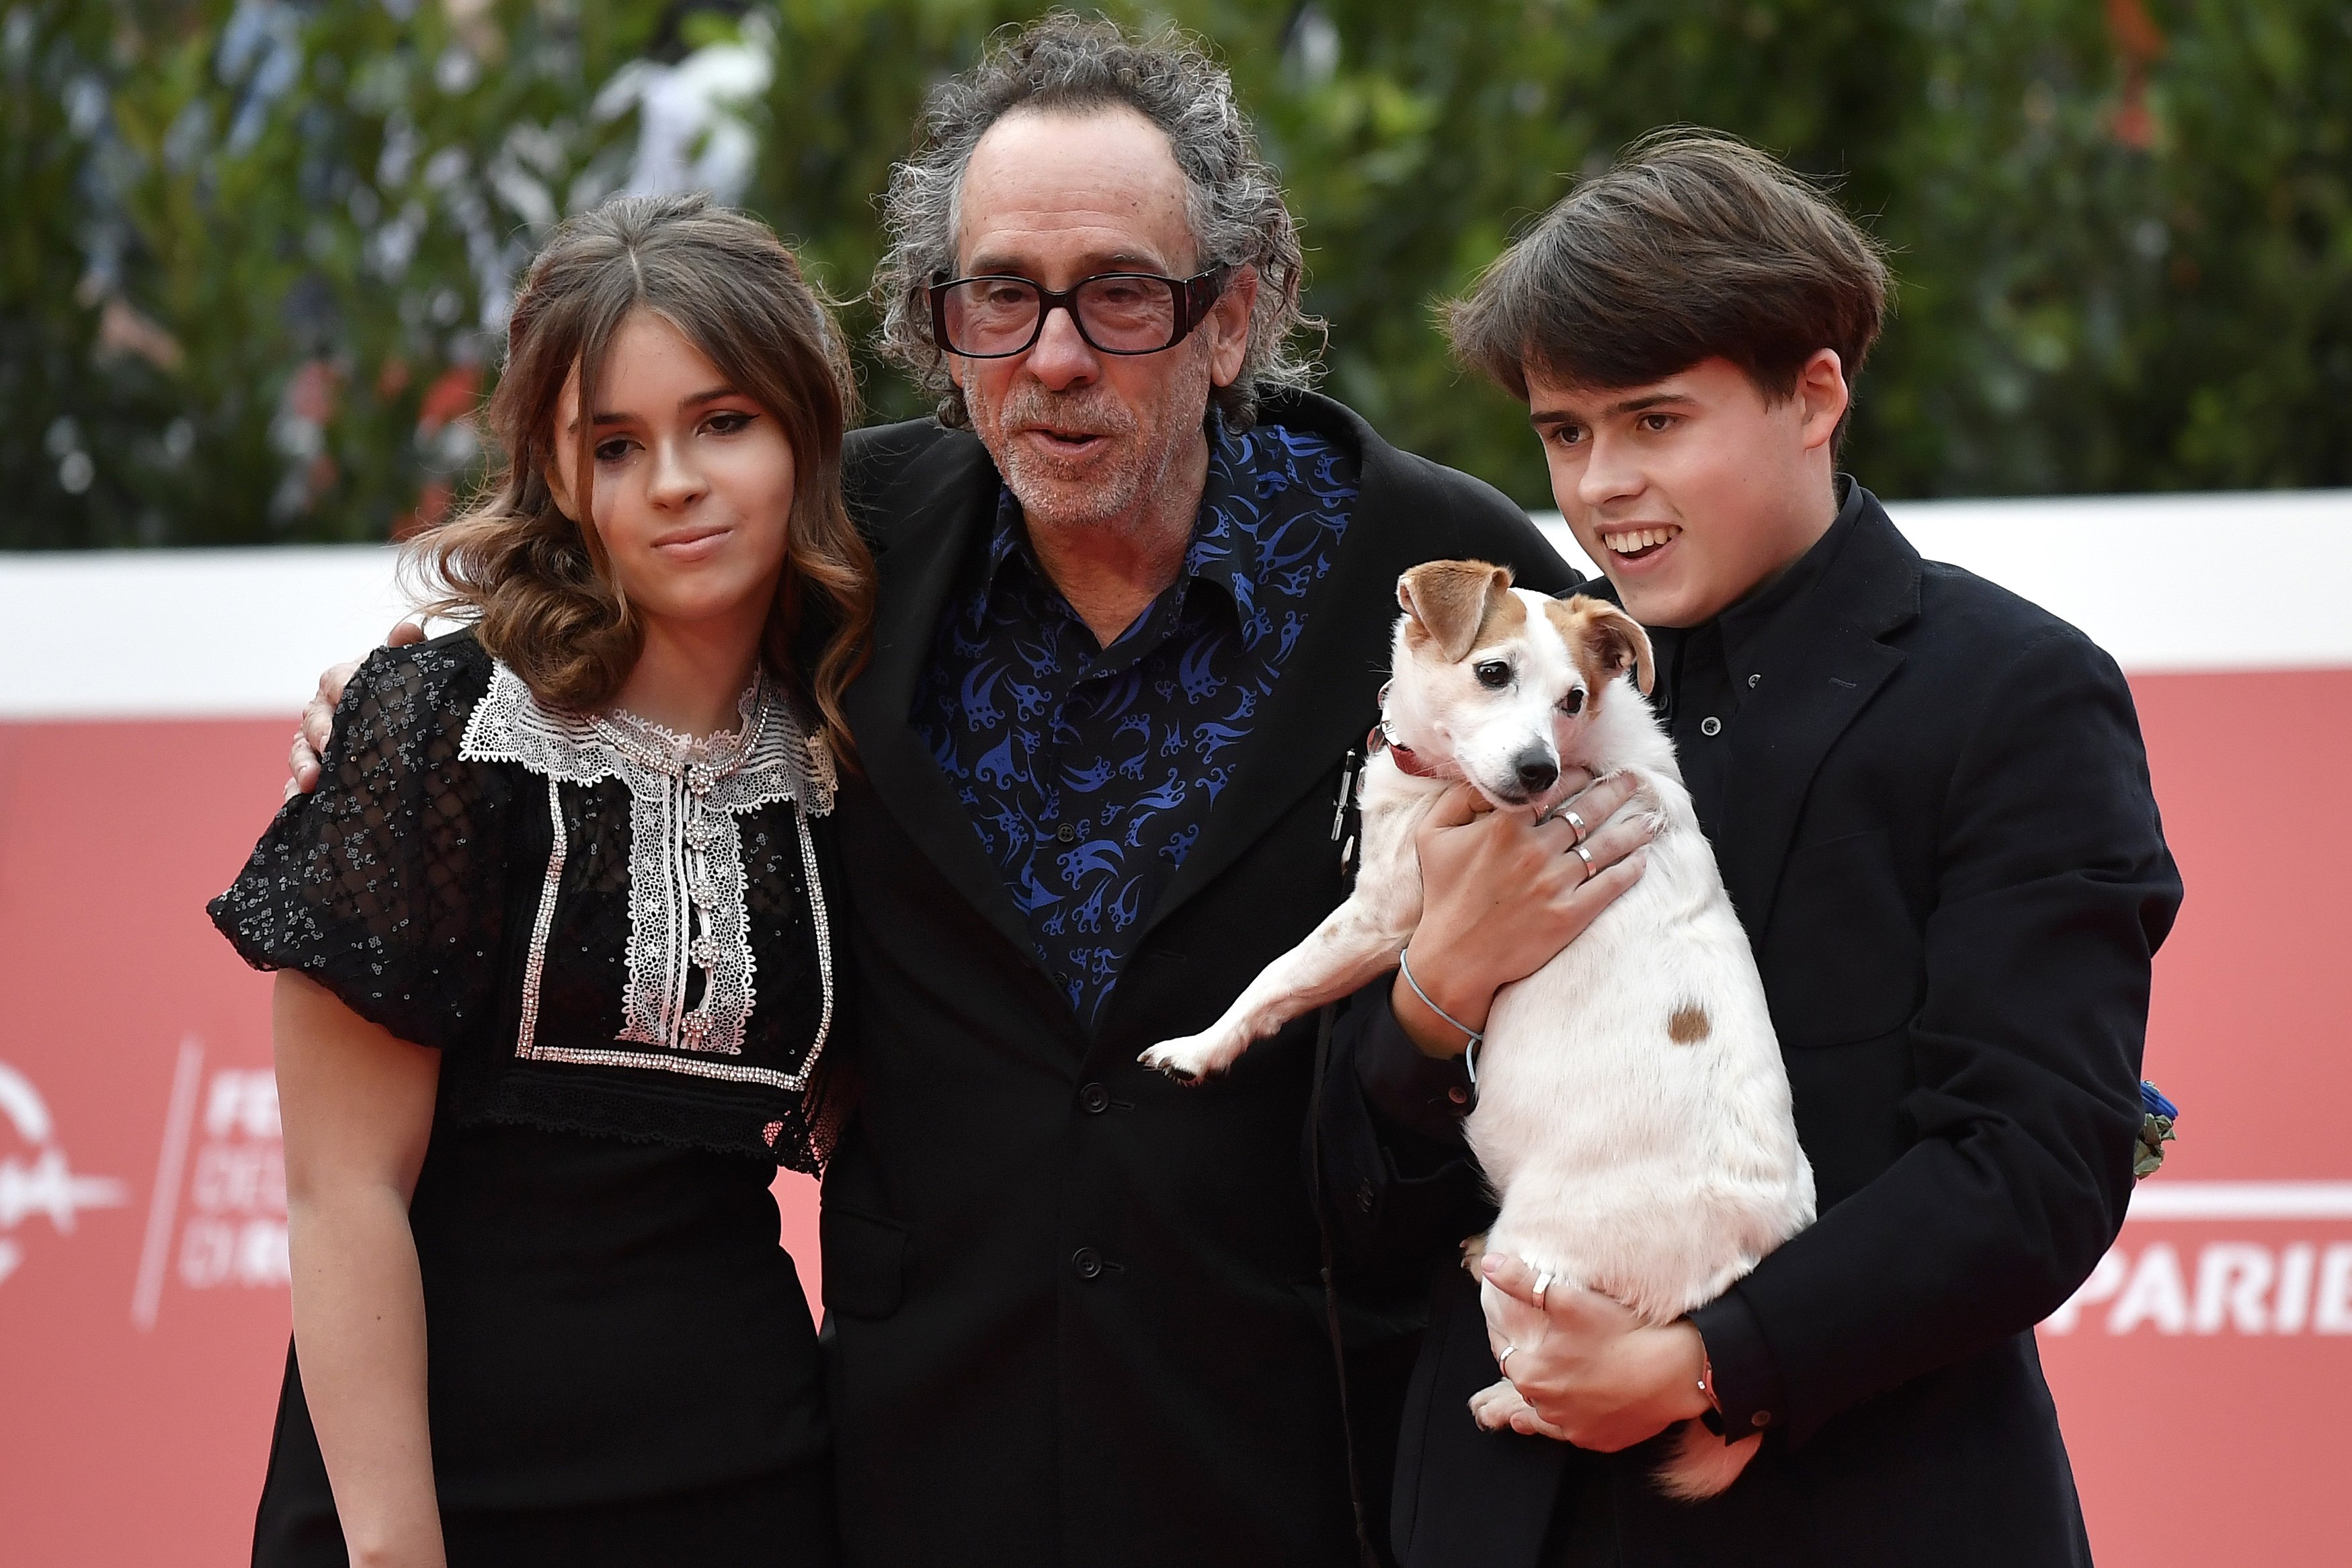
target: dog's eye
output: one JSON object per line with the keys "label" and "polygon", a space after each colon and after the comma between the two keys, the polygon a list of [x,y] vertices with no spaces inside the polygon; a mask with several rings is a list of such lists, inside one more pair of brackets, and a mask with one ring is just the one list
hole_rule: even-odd
{"label": "dog's eye", "polygon": [[1482,661],[1474,667],[1474,673],[1482,685],[1489,689],[1500,689],[1509,685],[1512,678],[1512,668],[1506,660]]}
{"label": "dog's eye", "polygon": [[1573,716],[1580,713],[1584,706],[1586,694],[1582,688],[1575,688],[1569,693],[1559,701],[1559,707],[1563,714]]}

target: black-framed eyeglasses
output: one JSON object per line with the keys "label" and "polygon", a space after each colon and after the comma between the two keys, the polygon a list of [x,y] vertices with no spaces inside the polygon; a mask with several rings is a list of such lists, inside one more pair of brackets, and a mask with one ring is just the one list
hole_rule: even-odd
{"label": "black-framed eyeglasses", "polygon": [[1089,276],[1065,290],[1048,290],[1031,279],[1007,275],[987,275],[933,283],[929,288],[935,345],[960,357],[976,359],[1008,357],[1026,351],[1038,340],[1047,315],[1055,308],[1066,309],[1081,338],[1097,351],[1119,355],[1146,355],[1171,349],[1191,334],[1220,297],[1232,268],[1219,265],[1185,280],[1134,271]]}

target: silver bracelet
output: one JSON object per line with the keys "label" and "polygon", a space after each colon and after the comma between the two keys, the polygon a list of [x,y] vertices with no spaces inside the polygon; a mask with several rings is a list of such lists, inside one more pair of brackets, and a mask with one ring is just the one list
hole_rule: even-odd
{"label": "silver bracelet", "polygon": [[1483,1042],[1483,1033],[1462,1023],[1433,1002],[1418,984],[1410,967],[1408,952],[1400,952],[1400,970],[1409,986],[1424,1005],[1442,1020],[1464,1033],[1466,1038],[1465,1056],[1472,1084],[1475,1086],[1475,1053]]}

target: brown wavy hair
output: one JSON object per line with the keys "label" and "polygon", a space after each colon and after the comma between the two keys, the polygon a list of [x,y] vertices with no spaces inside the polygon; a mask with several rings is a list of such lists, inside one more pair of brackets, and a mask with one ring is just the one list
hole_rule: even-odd
{"label": "brown wavy hair", "polygon": [[[653,310],[669,322],[741,392],[779,422],[795,459],[795,485],[784,566],[761,649],[771,671],[816,709],[835,757],[853,758],[840,697],[867,655],[875,594],[873,558],[849,518],[840,489],[843,436],[856,407],[855,374],[827,300],[805,279],[793,253],[758,221],[694,195],[621,196],[561,224],[531,266],[509,316],[506,362],[485,414],[499,462],[469,507],[418,540],[417,555],[443,594],[431,611],[473,620],[484,648],[513,668],[541,699],[589,710],[609,702],[640,655],[643,632],[593,528],[563,515],[550,486],[559,396],[576,364],[580,408],[590,410],[614,338],[632,311]],[[593,474],[593,424],[581,419],[577,473]]]}

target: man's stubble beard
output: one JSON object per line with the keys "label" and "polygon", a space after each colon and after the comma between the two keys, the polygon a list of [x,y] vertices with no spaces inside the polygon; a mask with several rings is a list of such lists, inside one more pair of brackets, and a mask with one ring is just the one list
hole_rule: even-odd
{"label": "man's stubble beard", "polygon": [[[1178,471],[1192,442],[1202,438],[1211,380],[1205,353],[1194,352],[1143,418],[1098,382],[1057,394],[1031,381],[1016,384],[1001,405],[992,407],[967,388],[971,421],[1034,529],[1059,532],[1120,524],[1130,529],[1150,528],[1157,519],[1154,489]],[[1015,428],[1029,423],[1048,423],[1107,436],[1125,449],[1113,455],[1113,462],[1075,475],[1013,437]],[[1187,529],[1199,501],[1196,495],[1183,509]]]}

